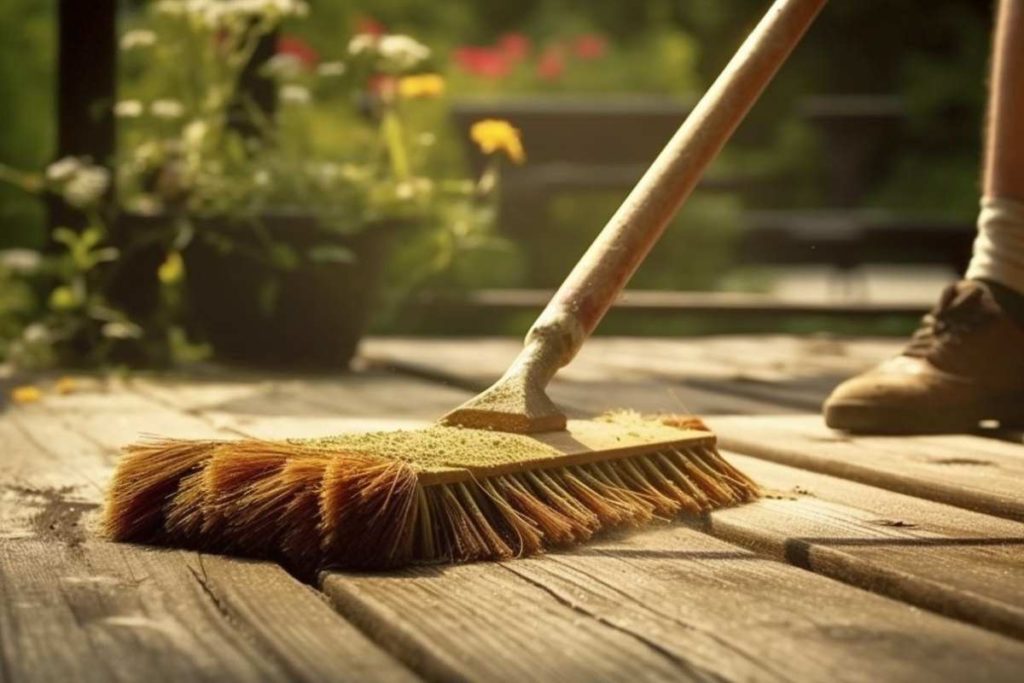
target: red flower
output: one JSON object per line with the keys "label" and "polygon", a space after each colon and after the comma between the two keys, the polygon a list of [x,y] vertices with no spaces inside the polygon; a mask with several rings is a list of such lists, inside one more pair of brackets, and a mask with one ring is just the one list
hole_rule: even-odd
{"label": "red flower", "polygon": [[507,76],[513,66],[505,52],[492,48],[475,46],[463,46],[456,49],[453,56],[456,63],[460,68],[471,74],[487,78],[499,79]]}
{"label": "red flower", "polygon": [[315,68],[319,61],[319,55],[316,50],[302,39],[291,35],[283,35],[278,38],[276,50],[278,54],[287,55],[296,58],[305,68],[310,69]]}
{"label": "red flower", "polygon": [[508,32],[498,38],[497,45],[501,52],[510,60],[514,62],[520,62],[525,59],[529,52],[531,46],[528,38],[524,34],[513,32]]}
{"label": "red flower", "polygon": [[574,51],[577,57],[583,60],[591,60],[601,58],[606,54],[608,45],[604,37],[596,34],[586,34],[578,37],[574,44]]}
{"label": "red flower", "polygon": [[368,16],[360,16],[355,19],[355,29],[354,34],[368,34],[374,36],[379,36],[384,34],[387,30],[385,26],[380,22]]}
{"label": "red flower", "polygon": [[394,76],[386,74],[376,74],[371,76],[367,84],[367,90],[375,97],[381,100],[393,100],[395,93],[397,84],[397,80]]}
{"label": "red flower", "polygon": [[547,81],[554,81],[560,79],[564,72],[566,66],[561,47],[556,46],[546,48],[537,61],[536,70],[538,77]]}

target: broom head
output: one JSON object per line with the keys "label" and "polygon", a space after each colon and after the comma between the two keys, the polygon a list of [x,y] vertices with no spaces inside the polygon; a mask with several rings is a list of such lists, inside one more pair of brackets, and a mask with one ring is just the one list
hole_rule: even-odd
{"label": "broom head", "polygon": [[276,559],[301,573],[327,567],[379,569],[415,562],[454,562],[504,559],[541,552],[545,548],[582,542],[602,529],[671,518],[682,513],[697,515],[757,498],[757,487],[717,453],[714,436],[695,418],[676,416],[643,417],[633,413],[613,413],[594,420],[570,420],[565,431],[526,435],[446,426],[286,441],[153,441],[129,447],[119,463],[108,498],[104,522],[107,535],[115,540],[162,544]]}

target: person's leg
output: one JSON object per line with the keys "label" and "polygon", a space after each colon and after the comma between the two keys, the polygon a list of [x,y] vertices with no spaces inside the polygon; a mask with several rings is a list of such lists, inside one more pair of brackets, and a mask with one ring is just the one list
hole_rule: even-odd
{"label": "person's leg", "polygon": [[1001,0],[998,11],[997,26],[994,40],[990,88],[983,188],[985,198],[1004,198],[1024,203],[1024,0]]}
{"label": "person's leg", "polygon": [[967,431],[975,429],[981,420],[996,419],[1008,424],[1024,424],[1024,0],[1000,0],[993,48],[982,201],[974,253],[964,280],[948,288],[901,355],[839,385],[824,404],[825,422],[831,427],[855,432],[904,433]]}
{"label": "person's leg", "polygon": [[[974,252],[966,277],[996,283],[1024,296],[1024,0],[1000,0],[993,50],[984,164],[982,209],[978,220],[979,234],[975,243]],[[1024,307],[996,286],[997,290],[1010,306]]]}

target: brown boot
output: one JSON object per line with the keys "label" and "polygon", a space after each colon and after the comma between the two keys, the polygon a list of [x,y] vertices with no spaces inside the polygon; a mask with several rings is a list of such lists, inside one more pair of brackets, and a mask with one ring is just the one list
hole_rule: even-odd
{"label": "brown boot", "polygon": [[981,421],[998,420],[1003,426],[1024,425],[1024,327],[1009,317],[996,301],[989,287],[982,282],[966,280],[952,285],[944,291],[937,306],[925,317],[902,354],[838,386],[824,404],[825,420],[829,427],[853,432],[898,434],[967,432],[976,430]]}

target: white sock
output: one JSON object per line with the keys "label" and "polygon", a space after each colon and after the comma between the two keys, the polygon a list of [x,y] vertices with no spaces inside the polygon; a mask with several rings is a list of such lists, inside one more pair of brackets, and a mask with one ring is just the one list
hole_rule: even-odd
{"label": "white sock", "polygon": [[978,220],[978,235],[974,243],[973,252],[965,277],[969,279],[980,279],[993,280],[1024,295],[1024,203],[1003,198],[984,198],[981,203],[981,209]]}

